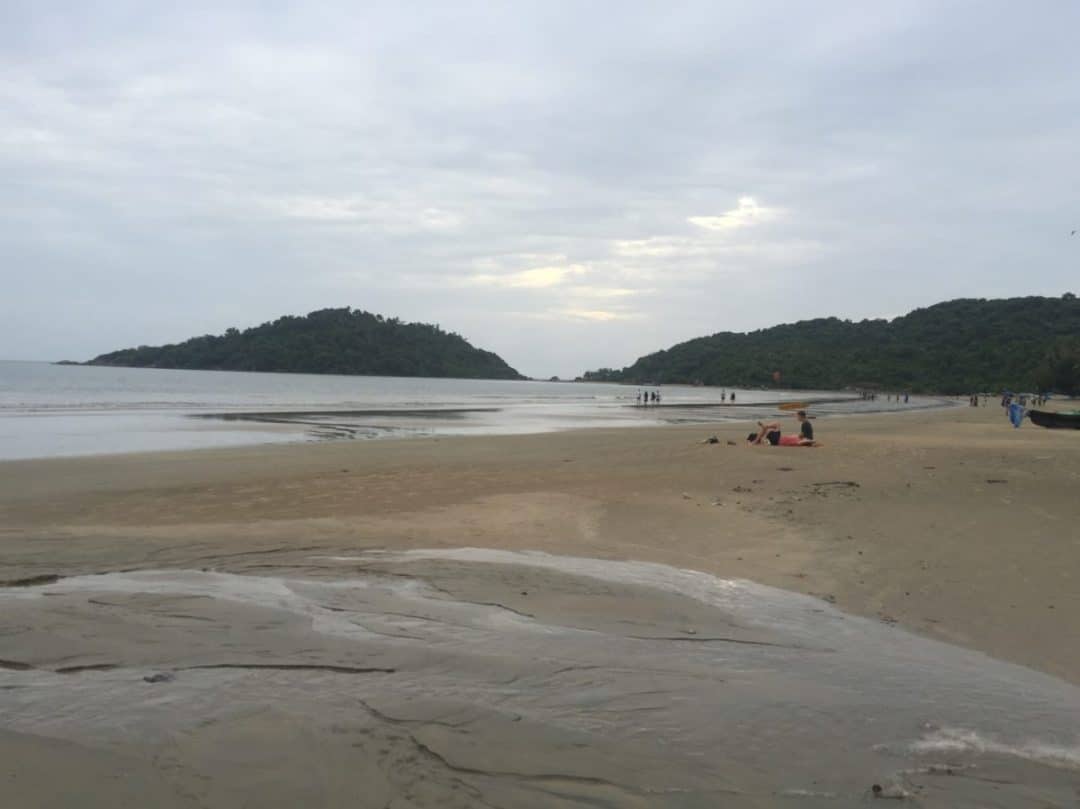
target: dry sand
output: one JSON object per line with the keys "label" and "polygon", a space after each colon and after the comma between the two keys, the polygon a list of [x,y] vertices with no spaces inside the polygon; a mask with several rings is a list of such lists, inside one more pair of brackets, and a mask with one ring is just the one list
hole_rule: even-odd
{"label": "dry sand", "polygon": [[[346,668],[415,671],[416,660],[394,646],[357,656],[341,638],[316,642],[295,634],[298,605],[285,621],[263,601],[200,612],[198,586],[190,593],[108,595],[89,614],[81,578],[74,592],[49,579],[110,572],[171,569],[315,580],[362,573],[425,582],[447,598],[614,639],[621,622],[661,639],[678,632],[710,634],[730,643],[788,643],[731,616],[614,584],[581,589],[565,578],[547,579],[510,565],[499,575],[477,576],[468,567],[374,566],[367,552],[472,547],[659,563],[810,594],[844,611],[1080,683],[1076,620],[1080,612],[1080,432],[1010,428],[999,407],[818,420],[823,448],[746,447],[747,425],[587,431],[528,436],[331,443],[0,463],[0,580],[53,598],[10,602],[0,617],[0,660],[20,690],[40,673],[54,703],[72,690],[70,674],[82,672],[99,706],[114,698],[116,663],[206,673],[206,666],[260,662],[274,671],[244,688],[266,688],[299,658],[327,676],[350,676]],[[340,748],[281,731],[295,721],[283,705],[281,717],[254,713],[219,730],[177,731],[170,758],[156,751],[150,764],[119,743],[82,753],[59,731],[37,735],[37,723],[0,727],[5,762],[23,761],[6,776],[25,805],[76,805],[40,798],[41,779],[51,766],[74,767],[75,779],[120,807],[160,793],[154,805],[233,806],[261,762],[233,761],[246,739],[273,737],[278,747],[258,753],[292,761],[262,798],[344,805],[304,791],[304,772],[346,766]],[[491,739],[507,738],[503,715],[482,718],[488,741],[467,763],[448,767],[466,786],[403,786],[393,773],[429,768],[448,755],[429,721],[418,759],[353,772],[377,785],[359,806],[451,805],[448,789],[466,789],[457,805],[578,805],[719,805],[715,794],[700,803],[651,798],[624,780],[626,762],[651,760],[641,749],[614,748],[593,762],[603,779],[581,771],[556,784],[533,772],[527,793],[520,784],[484,787],[478,761],[496,755]],[[568,772],[566,752],[591,742],[551,736],[550,725],[528,722],[523,734],[542,761]],[[711,781],[687,769],[697,797],[728,786],[746,800],[729,805],[771,805],[770,787],[729,774]],[[399,749],[390,732],[351,743],[374,761]],[[197,777],[176,775],[215,755],[226,763]],[[252,633],[271,625],[281,637],[255,646]],[[518,679],[522,674],[489,657],[490,670]],[[128,773],[111,785],[102,782],[102,767]],[[212,770],[216,786],[199,791]],[[380,628],[408,633],[412,624]],[[318,710],[342,711],[329,701]],[[713,433],[719,444],[699,443]]]}

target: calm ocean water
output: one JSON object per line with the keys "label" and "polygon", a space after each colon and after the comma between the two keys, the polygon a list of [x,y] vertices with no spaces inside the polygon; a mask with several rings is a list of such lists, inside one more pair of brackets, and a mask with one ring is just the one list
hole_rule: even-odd
{"label": "calm ocean water", "polygon": [[[639,388],[611,384],[278,374],[91,367],[0,361],[0,459],[8,459],[207,447],[285,441],[449,435],[529,433],[592,427],[613,427],[710,422],[760,417],[773,411],[765,403],[799,400],[830,400],[813,406],[818,414],[904,408],[888,401],[861,402],[844,393],[736,390],[736,404],[721,404],[721,388],[661,386],[662,407],[636,405]],[[937,400],[914,398],[906,407],[931,407]]]}

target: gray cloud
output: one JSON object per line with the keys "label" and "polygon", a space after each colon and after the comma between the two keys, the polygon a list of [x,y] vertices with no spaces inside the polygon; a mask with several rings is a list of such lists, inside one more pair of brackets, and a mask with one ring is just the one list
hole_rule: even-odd
{"label": "gray cloud", "polygon": [[0,10],[0,347],[9,358],[83,358],[120,346],[167,341],[321,307],[349,305],[444,325],[499,353],[527,374],[545,375],[627,363],[642,353],[700,334],[832,314],[856,317],[891,315],[948,297],[1062,293],[1074,283],[1080,241],[1067,235],[1080,221],[1075,145],[1080,135],[1080,60],[1073,42],[1080,9],[1068,3],[833,4],[827,7],[620,4],[435,4],[429,6],[236,3],[228,11],[184,5],[165,12],[140,3],[6,3]]}

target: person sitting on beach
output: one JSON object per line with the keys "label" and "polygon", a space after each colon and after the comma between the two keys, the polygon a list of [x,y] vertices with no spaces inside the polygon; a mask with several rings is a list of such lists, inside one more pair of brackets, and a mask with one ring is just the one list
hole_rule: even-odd
{"label": "person sitting on beach", "polygon": [[805,411],[800,411],[799,420],[805,427],[799,435],[782,435],[780,422],[758,422],[759,432],[748,434],[747,441],[752,445],[791,446],[801,446],[812,447],[821,445],[813,437],[813,429],[806,418]]}

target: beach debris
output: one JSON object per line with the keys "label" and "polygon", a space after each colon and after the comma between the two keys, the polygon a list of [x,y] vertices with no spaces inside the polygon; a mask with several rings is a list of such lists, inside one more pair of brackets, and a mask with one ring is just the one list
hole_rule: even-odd
{"label": "beach debris", "polygon": [[714,435],[705,439],[699,443],[706,444],[719,444],[720,442],[719,438]]}
{"label": "beach debris", "polygon": [[10,580],[0,583],[0,586],[7,587],[27,587],[51,584],[59,581],[62,577],[57,574],[42,574]]}
{"label": "beach debris", "polygon": [[153,674],[145,676],[141,679],[148,683],[172,682],[175,678],[175,674],[168,672],[158,672]]}
{"label": "beach debris", "polygon": [[988,484],[1007,484],[1009,480],[1003,479],[987,479],[986,482]]}
{"label": "beach debris", "polygon": [[911,793],[899,785],[895,785],[883,786],[879,784],[872,784],[871,791],[875,798],[903,800],[911,797]]}
{"label": "beach debris", "polygon": [[731,440],[729,440],[726,442],[728,446],[737,446],[736,442]]}
{"label": "beach debris", "polygon": [[681,494],[682,498],[688,500],[693,499],[691,494],[684,492]]}
{"label": "beach debris", "polygon": [[787,472],[794,471],[793,467],[782,466],[781,467],[777,467],[777,471]]}
{"label": "beach debris", "polygon": [[860,484],[856,481],[844,480],[838,481],[831,481],[815,482],[810,485],[820,487],[832,486],[850,488],[860,488]]}
{"label": "beach debris", "polygon": [[721,506],[723,505],[723,501],[719,499],[715,499],[711,502],[713,506]]}
{"label": "beach debris", "polygon": [[750,493],[753,491],[751,488],[740,486],[742,485],[736,485],[732,490],[733,492],[740,493]]}

